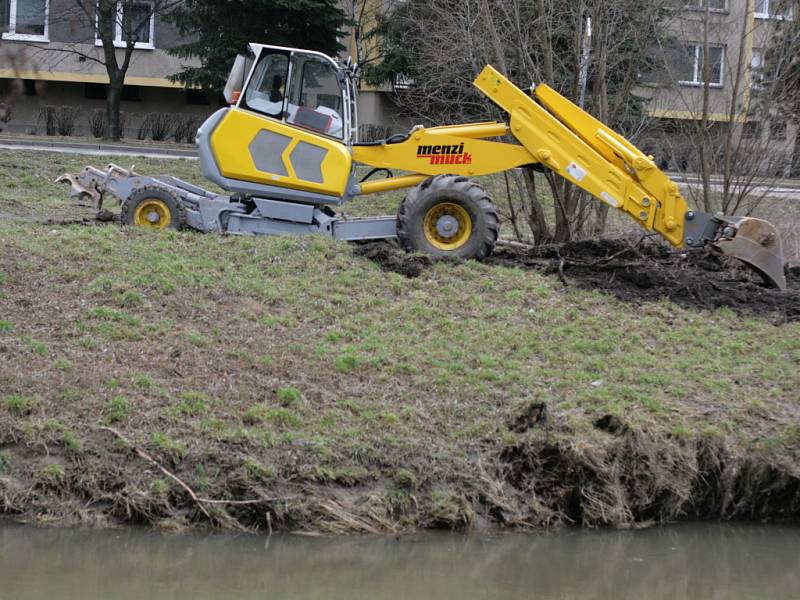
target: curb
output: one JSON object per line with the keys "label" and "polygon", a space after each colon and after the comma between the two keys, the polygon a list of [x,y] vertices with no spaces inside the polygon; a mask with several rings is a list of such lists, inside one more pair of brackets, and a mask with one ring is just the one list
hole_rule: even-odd
{"label": "curb", "polygon": [[140,146],[119,144],[99,144],[80,142],[62,142],[58,141],[21,139],[10,136],[0,136],[0,147],[8,149],[40,149],[52,151],[72,151],[79,153],[88,151],[92,153],[135,155],[152,155],[187,158],[197,158],[197,151],[193,149],[169,148]]}

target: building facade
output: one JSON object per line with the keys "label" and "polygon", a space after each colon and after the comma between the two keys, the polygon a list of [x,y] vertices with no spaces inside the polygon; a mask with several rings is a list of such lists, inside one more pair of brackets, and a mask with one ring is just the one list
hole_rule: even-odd
{"label": "building facade", "polygon": [[[790,175],[796,161],[797,125],[782,112],[781,100],[768,93],[770,74],[780,57],[769,60],[770,42],[778,27],[795,18],[791,3],[784,0],[689,0],[688,4],[673,13],[666,23],[667,35],[656,51],[654,72],[644,77],[639,92],[648,99],[647,112],[655,120],[644,142],[664,167],[696,171],[696,137],[688,134],[696,131],[700,121],[705,118],[705,127],[716,148],[721,147],[730,134],[734,146],[742,153],[758,154],[762,170],[773,175]],[[708,62],[704,57],[708,47]]]}
{"label": "building facade", "polygon": [[[9,132],[40,134],[46,130],[42,112],[45,107],[71,106],[80,108],[75,123],[75,135],[90,135],[89,114],[104,108],[108,78],[103,62],[103,48],[97,37],[94,17],[83,13],[73,0],[0,0],[0,14],[3,34],[0,44],[0,96],[8,97],[21,80],[23,88],[14,90],[10,118],[3,129]],[[146,114],[151,112],[205,115],[216,109],[219,100],[199,90],[187,90],[167,78],[180,70],[182,61],[165,52],[180,42],[178,31],[152,10],[152,3],[120,3],[114,33],[118,61],[122,61],[126,40],[124,36],[128,23],[133,23],[137,39],[126,78],[121,107],[126,138],[136,136]]]}
{"label": "building facade", "polygon": [[[92,134],[91,116],[104,109],[108,77],[103,62],[103,48],[97,36],[94,18],[80,11],[75,0],[0,0],[0,99],[13,97],[9,117],[0,127],[8,133],[45,134],[48,130],[47,109],[77,106],[74,135],[87,136]],[[122,60],[126,43],[125,34],[132,22],[137,38],[125,84],[121,106],[125,137],[132,138],[141,135],[142,125],[148,114],[194,116],[199,119],[215,111],[222,104],[220,95],[185,88],[169,79],[185,65],[195,64],[171,55],[166,51],[182,42],[179,32],[155,11],[152,2],[120,2],[114,33],[118,61]],[[367,140],[383,136],[394,130],[399,119],[390,88],[363,87],[359,99],[359,119],[362,134]],[[351,30],[343,41],[346,55],[358,58],[357,36]],[[365,2],[354,2],[353,7],[362,6]],[[270,40],[252,40],[266,44]]]}

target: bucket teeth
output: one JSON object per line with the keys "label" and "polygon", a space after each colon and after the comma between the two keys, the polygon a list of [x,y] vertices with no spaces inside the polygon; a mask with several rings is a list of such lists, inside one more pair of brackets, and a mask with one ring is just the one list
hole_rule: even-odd
{"label": "bucket teeth", "polygon": [[766,282],[771,284],[783,291],[786,291],[786,283],[781,239],[775,227],[770,223],[761,219],[745,217],[727,221],[735,231],[732,237],[725,236],[715,242],[714,246],[724,254],[742,261],[758,272]]}

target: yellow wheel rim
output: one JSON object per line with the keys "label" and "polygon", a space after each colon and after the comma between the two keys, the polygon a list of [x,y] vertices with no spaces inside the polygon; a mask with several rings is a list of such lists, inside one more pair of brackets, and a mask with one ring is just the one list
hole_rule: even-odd
{"label": "yellow wheel rim", "polygon": [[431,207],[426,214],[423,223],[423,231],[428,242],[437,249],[448,251],[457,249],[464,245],[470,237],[472,230],[472,221],[470,215],[462,206],[448,202],[444,202]]}
{"label": "yellow wheel rim", "polygon": [[138,226],[155,229],[164,229],[170,224],[172,217],[170,209],[165,202],[159,199],[144,199],[136,208],[134,212],[134,224]]}

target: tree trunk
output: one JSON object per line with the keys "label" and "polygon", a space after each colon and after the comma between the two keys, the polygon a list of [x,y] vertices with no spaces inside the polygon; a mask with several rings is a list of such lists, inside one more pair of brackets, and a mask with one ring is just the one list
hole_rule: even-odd
{"label": "tree trunk", "polygon": [[543,25],[540,36],[543,58],[544,82],[551,86],[555,85],[553,58],[553,50],[551,42],[551,32],[550,15],[544,0],[538,0],[537,5],[539,16],[542,20]]}
{"label": "tree trunk", "polygon": [[708,136],[710,89],[709,31],[710,9],[710,4],[707,1],[703,25],[703,41],[702,86],[702,108],[701,119],[699,128],[700,136],[699,154],[702,186],[703,209],[709,213],[715,212],[711,191],[711,168],[709,158],[710,150]]}
{"label": "tree trunk", "polygon": [[[593,20],[594,36],[593,43],[594,49],[593,53],[596,71],[593,83],[593,95],[595,106],[595,116],[601,121],[610,126],[610,113],[608,96],[607,73],[608,56],[606,40],[607,32],[607,25],[604,21],[604,14],[600,5],[594,12]],[[603,202],[588,200],[593,203],[594,220],[591,230],[592,236],[599,236],[605,233],[609,206]]]}
{"label": "tree trunk", "polygon": [[538,245],[543,244],[550,243],[552,239],[545,217],[543,208],[538,198],[536,190],[535,172],[531,167],[527,166],[522,168],[522,177],[527,191],[528,201],[526,204],[526,215],[528,224],[534,239],[534,243]]}
{"label": "tree trunk", "polygon": [[721,210],[727,214],[734,196],[733,165],[736,144],[741,142],[743,126],[737,119],[738,115],[746,116],[747,107],[742,103],[741,109],[737,109],[737,104],[740,100],[740,93],[744,75],[745,65],[745,50],[748,36],[752,34],[749,24],[750,17],[749,8],[745,12],[739,39],[739,47],[728,116],[728,126],[725,136],[723,162],[723,186],[721,206]]}
{"label": "tree trunk", "polygon": [[109,81],[106,103],[106,116],[105,114],[106,123],[104,139],[110,141],[119,141],[122,136],[120,110],[123,82],[124,80],[115,78]]}
{"label": "tree trunk", "polygon": [[552,190],[553,196],[555,215],[555,224],[554,241],[560,243],[570,241],[573,236],[573,222],[575,215],[575,210],[577,206],[575,188],[572,184],[565,180],[557,181],[553,172],[547,172],[547,178]]}

